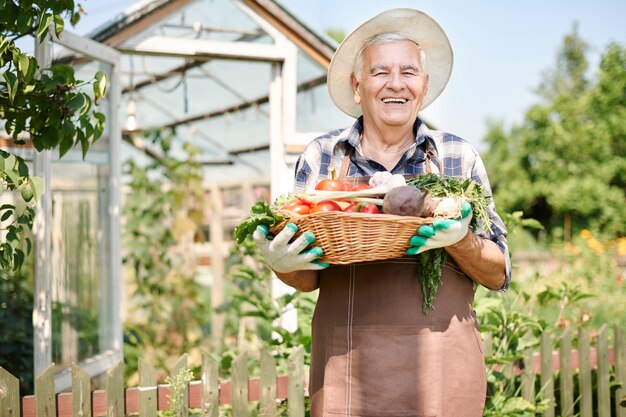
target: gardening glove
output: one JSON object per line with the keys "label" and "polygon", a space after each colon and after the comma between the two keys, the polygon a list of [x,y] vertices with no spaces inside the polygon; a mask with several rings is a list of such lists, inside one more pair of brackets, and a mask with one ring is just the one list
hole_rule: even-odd
{"label": "gardening glove", "polygon": [[410,242],[410,246],[406,252],[409,255],[416,255],[427,250],[449,246],[456,243],[466,236],[470,222],[472,218],[472,210],[471,206],[468,202],[464,202],[461,207],[461,217],[457,219],[449,219],[437,218],[432,225],[423,225],[418,228],[417,234],[411,237]]}
{"label": "gardening glove", "polygon": [[306,250],[308,245],[315,241],[314,233],[308,231],[303,233],[290,244],[290,241],[298,230],[298,226],[293,223],[287,223],[283,229],[271,240],[267,238],[268,230],[264,225],[259,225],[253,234],[253,239],[260,250],[263,254],[268,265],[274,272],[285,273],[303,270],[320,270],[328,267],[330,265],[314,260],[322,256],[323,252],[322,247],[314,247]]}

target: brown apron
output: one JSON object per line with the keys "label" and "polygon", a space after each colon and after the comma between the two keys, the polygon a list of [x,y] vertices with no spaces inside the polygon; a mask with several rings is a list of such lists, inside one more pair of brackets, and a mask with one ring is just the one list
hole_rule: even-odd
{"label": "brown apron", "polygon": [[309,389],[313,416],[410,416],[465,417],[482,416],[486,392],[486,379],[481,340],[472,308],[474,285],[451,260],[443,269],[442,284],[438,289],[434,310],[429,309],[425,315],[422,311],[422,295],[415,257],[404,257],[396,259],[330,267],[320,272],[319,295],[312,323],[312,354]]}
{"label": "brown apron", "polygon": [[334,265],[320,272],[318,299],[312,321],[312,345],[309,389],[312,417],[331,416],[475,417],[482,416],[486,393],[486,377],[481,338],[473,310],[474,284],[450,258],[443,270],[442,283],[438,290],[434,309],[428,309],[426,315],[422,311],[422,294],[416,257],[403,257],[395,259],[345,265]]}

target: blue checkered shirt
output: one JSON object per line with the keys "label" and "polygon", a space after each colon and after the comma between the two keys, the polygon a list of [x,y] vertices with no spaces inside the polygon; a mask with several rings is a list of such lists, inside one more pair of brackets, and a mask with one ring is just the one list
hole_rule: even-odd
{"label": "blue checkered shirt", "polygon": [[[429,129],[418,117],[413,127],[416,139],[414,144],[403,155],[391,172],[395,174],[416,175],[427,172],[426,163],[431,164],[431,170],[445,175],[471,179],[481,184],[487,193],[492,194],[485,167],[478,153],[473,146],[463,139],[448,133]],[[308,145],[296,164],[295,179],[295,192],[311,189],[322,179],[328,177],[328,168],[332,166],[339,172],[344,156],[350,153],[350,162],[346,176],[370,176],[379,171],[388,170],[378,163],[362,155],[360,143],[360,135],[363,129],[362,116],[349,128],[331,131],[315,139]],[[502,291],[508,288],[511,277],[511,266],[507,240],[507,232],[503,222],[497,213],[493,200],[488,209],[492,232],[488,233],[479,225],[475,233],[483,238],[488,239],[496,243],[505,256],[506,262],[506,279]],[[433,156],[427,159],[427,153]]]}

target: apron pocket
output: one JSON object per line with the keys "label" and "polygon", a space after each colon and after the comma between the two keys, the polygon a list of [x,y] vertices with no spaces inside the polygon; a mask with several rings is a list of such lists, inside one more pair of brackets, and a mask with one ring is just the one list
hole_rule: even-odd
{"label": "apron pocket", "polygon": [[336,326],[333,330],[333,336],[327,347],[328,355],[324,376],[324,412],[344,415],[389,417],[396,416],[436,417],[441,409],[442,393],[442,366],[441,333],[433,331],[433,326],[405,325],[359,325],[357,326]]}

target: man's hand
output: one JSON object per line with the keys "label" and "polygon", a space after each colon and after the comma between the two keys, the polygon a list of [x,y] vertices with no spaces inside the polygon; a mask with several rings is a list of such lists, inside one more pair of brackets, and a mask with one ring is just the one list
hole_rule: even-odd
{"label": "man's hand", "polygon": [[423,225],[418,228],[417,234],[411,237],[410,242],[410,246],[406,252],[409,255],[416,255],[427,250],[449,246],[456,243],[465,237],[468,231],[469,224],[472,218],[472,210],[471,205],[465,201],[461,207],[461,217],[457,219],[436,219],[432,225]]}
{"label": "man's hand", "polygon": [[253,235],[253,239],[264,256],[268,266],[276,272],[283,273],[305,270],[320,270],[328,267],[330,265],[314,260],[322,256],[323,252],[322,248],[316,247],[305,250],[308,245],[314,242],[315,236],[310,232],[305,232],[293,242],[289,243],[299,228],[293,223],[287,223],[281,232],[276,235],[273,240],[266,239],[268,231],[266,227],[262,225],[258,226]]}

